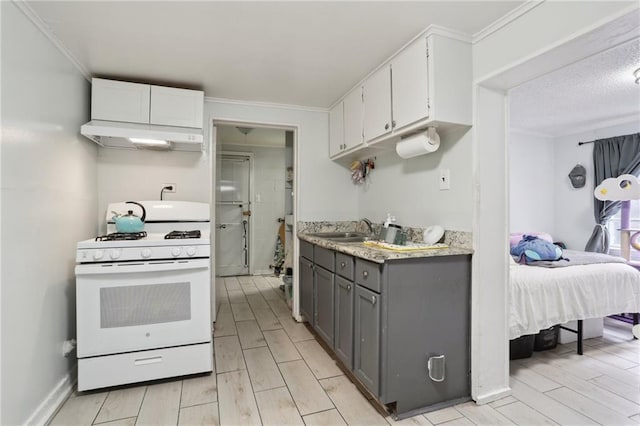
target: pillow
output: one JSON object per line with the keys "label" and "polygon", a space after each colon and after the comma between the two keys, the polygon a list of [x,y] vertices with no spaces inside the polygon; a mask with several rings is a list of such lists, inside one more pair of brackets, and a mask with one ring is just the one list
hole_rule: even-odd
{"label": "pillow", "polygon": [[530,235],[535,236],[548,242],[553,243],[553,240],[549,233],[535,232],[528,233],[510,233],[510,248],[513,248],[515,246],[523,239],[524,235]]}

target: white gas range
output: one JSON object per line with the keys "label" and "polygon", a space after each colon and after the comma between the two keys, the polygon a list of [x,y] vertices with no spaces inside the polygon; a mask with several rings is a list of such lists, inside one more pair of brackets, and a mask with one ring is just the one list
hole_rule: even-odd
{"label": "white gas range", "polygon": [[76,279],[78,386],[80,391],[162,378],[212,371],[212,347],[210,245],[209,205],[205,203],[154,201],[142,201],[146,211],[145,232],[121,234],[114,233],[115,225],[109,222],[113,211],[124,212],[133,207],[124,203],[110,204],[107,210],[107,235],[78,243],[76,258]]}

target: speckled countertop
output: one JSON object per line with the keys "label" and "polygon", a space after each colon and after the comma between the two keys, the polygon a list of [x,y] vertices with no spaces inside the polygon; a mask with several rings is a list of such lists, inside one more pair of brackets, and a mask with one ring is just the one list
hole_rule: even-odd
{"label": "speckled countertop", "polygon": [[450,247],[446,249],[431,249],[401,252],[367,246],[362,243],[351,242],[345,243],[330,240],[309,235],[308,232],[346,231],[354,230],[362,232],[365,229],[358,229],[353,222],[344,222],[337,225],[333,223],[321,222],[322,226],[308,223],[302,223],[298,228],[304,231],[297,233],[299,239],[312,243],[321,247],[351,255],[378,263],[383,263],[390,260],[439,256],[464,255],[472,254],[470,233],[451,231],[445,231],[444,242]]}

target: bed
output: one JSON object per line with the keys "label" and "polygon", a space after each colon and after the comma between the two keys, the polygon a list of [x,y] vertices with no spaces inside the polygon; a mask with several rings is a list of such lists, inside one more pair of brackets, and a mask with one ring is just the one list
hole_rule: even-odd
{"label": "bed", "polygon": [[640,312],[640,272],[630,265],[623,263],[603,263],[550,268],[517,264],[512,258],[510,269],[510,285],[509,339],[514,339],[526,334],[535,334],[554,325],[578,319],[578,330],[568,329],[578,334],[578,353],[582,353],[582,319],[599,318],[623,312]]}

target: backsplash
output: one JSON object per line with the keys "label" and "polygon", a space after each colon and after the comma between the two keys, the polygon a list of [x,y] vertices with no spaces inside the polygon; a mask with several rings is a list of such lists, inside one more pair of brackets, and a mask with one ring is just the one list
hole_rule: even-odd
{"label": "backsplash", "polygon": [[[368,229],[365,223],[361,221],[319,221],[317,222],[297,222],[297,232],[301,233],[324,232],[345,232],[352,231],[368,233]],[[472,233],[463,231],[445,230],[444,243],[452,247],[459,247],[472,249],[473,245]],[[402,227],[407,231],[407,240],[413,242],[423,242],[423,235],[425,228]],[[372,224],[374,235],[379,235],[382,224]]]}

